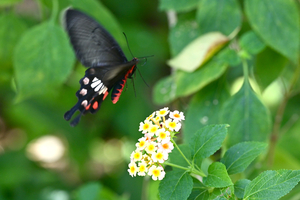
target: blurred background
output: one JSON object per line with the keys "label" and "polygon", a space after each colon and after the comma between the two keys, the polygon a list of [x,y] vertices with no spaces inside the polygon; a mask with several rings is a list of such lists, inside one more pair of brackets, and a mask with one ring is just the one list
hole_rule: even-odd
{"label": "blurred background", "polygon": [[[259,1],[239,0],[223,1],[222,5],[215,0],[171,0],[149,1],[130,0],[124,1],[114,0],[0,0],[0,200],[59,200],[78,199],[82,200],[101,199],[141,199],[141,195],[149,200],[157,199],[158,182],[138,177],[132,178],[127,172],[130,154],[135,148],[135,144],[142,134],[138,131],[140,122],[163,105],[185,112],[186,119],[179,140],[187,142],[199,128],[212,123],[229,123],[231,132],[225,143],[245,133],[238,127],[249,119],[224,108],[227,103],[237,99],[236,92],[241,90],[244,79],[241,57],[248,61],[250,81],[255,93],[249,88],[258,103],[254,104],[251,98],[247,99],[254,109],[248,111],[260,117],[252,117],[250,128],[262,127],[261,131],[252,131],[251,135],[264,136],[263,141],[267,141],[274,147],[269,165],[261,160],[248,168],[247,173],[240,175],[251,180],[264,170],[271,169],[300,169],[299,141],[300,115],[299,98],[300,87],[299,46],[299,1],[272,0],[265,4]],[[120,99],[115,105],[107,98],[97,113],[84,115],[79,124],[73,128],[63,119],[64,113],[78,102],[75,94],[80,87],[79,81],[84,75],[86,69],[76,59],[68,37],[61,24],[62,11],[71,6],[81,10],[99,21],[116,39],[126,55],[128,60],[132,59],[123,32],[127,35],[129,45],[134,57],[150,56],[145,63],[141,62],[138,67],[142,77],[137,72],[134,80],[135,88],[129,79]],[[220,49],[210,45],[212,53],[208,51],[209,62],[203,58],[200,68],[191,73],[169,68],[165,62],[177,55],[197,38],[214,30],[233,37]],[[285,199],[299,200],[300,186],[299,185]],[[233,121],[227,121],[230,115],[234,115]],[[185,61],[189,61],[190,57],[186,54]],[[277,16],[277,21],[273,20],[272,16]],[[238,142],[249,140],[242,138]],[[236,108],[244,108],[244,104]]]}
{"label": "blurred background", "polygon": [[[132,178],[127,171],[130,153],[135,149],[135,143],[141,136],[138,131],[139,123],[143,120],[157,108],[152,101],[152,87],[157,80],[169,73],[169,69],[165,64],[165,60],[169,57],[167,41],[168,25],[165,13],[158,11],[158,1],[144,1],[132,0],[122,1],[116,0],[90,1],[82,1],[85,6],[96,5],[95,12],[91,10],[92,15],[104,25],[117,24],[119,33],[112,32],[118,41],[127,56],[128,60],[132,59],[122,32],[126,33],[132,53],[137,57],[149,56],[154,55],[138,66],[141,73],[149,87],[144,82],[137,72],[135,80],[135,93],[130,79],[118,102],[115,106],[109,99],[103,102],[101,109],[95,115],[89,114],[83,116],[79,124],[73,129],[63,117],[64,113],[77,103],[76,91],[80,88],[79,81],[84,75],[85,69],[73,56],[69,71],[61,83],[50,87],[41,87],[35,94],[21,97],[17,95],[17,88],[21,86],[15,81],[13,65],[17,62],[13,55],[18,51],[15,47],[26,32],[48,21],[52,15],[52,1],[44,0],[37,1],[33,0],[1,0],[0,5],[0,136],[0,200],[17,199],[57,199],[62,200],[74,198],[79,191],[81,186],[92,181],[99,181],[94,187],[103,187],[108,199],[140,199],[142,188],[142,177]],[[59,12],[71,5],[75,7],[80,7],[80,1],[73,1],[63,0],[58,2]],[[35,39],[42,36],[37,33],[31,36],[33,40],[29,41],[24,45],[19,45],[18,49],[23,49],[35,43]],[[105,10],[109,16],[116,21],[111,22],[109,18],[102,18],[101,8]],[[55,24],[61,28],[61,24],[58,13],[55,19]],[[41,47],[38,51],[48,52],[47,47]],[[38,67],[34,71],[41,70],[43,66]],[[31,77],[32,81],[38,77]],[[55,66],[63,68],[67,66]],[[101,10],[97,11],[98,6]]]}

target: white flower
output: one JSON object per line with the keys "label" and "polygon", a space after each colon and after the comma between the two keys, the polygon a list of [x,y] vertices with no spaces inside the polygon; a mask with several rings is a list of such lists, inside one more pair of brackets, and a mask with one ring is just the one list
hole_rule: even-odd
{"label": "white flower", "polygon": [[185,116],[184,116],[183,112],[180,112],[176,110],[174,112],[170,112],[169,117],[173,119],[178,122],[178,121],[185,120]]}
{"label": "white flower", "polygon": [[146,120],[150,120],[150,119],[154,118],[155,114],[155,112],[154,112],[146,118]]}
{"label": "white flower", "polygon": [[149,128],[148,132],[148,136],[151,137],[153,137],[159,129],[159,126],[155,125],[151,125]]}
{"label": "white flower", "polygon": [[158,144],[158,149],[164,152],[169,153],[174,149],[174,146],[172,142],[170,141],[164,142],[163,140],[163,142]]}
{"label": "white flower", "polygon": [[163,129],[159,129],[156,133],[158,143],[159,142],[164,141],[162,140],[166,141],[170,141],[170,132],[165,130],[165,128],[161,128]]}
{"label": "white flower", "polygon": [[176,130],[174,131],[178,132],[179,131],[181,127],[181,123],[174,121],[173,121],[170,119],[168,119],[167,121],[166,119],[165,126],[171,130],[172,131]]}
{"label": "white flower", "polygon": [[141,162],[137,165],[139,166],[138,169],[138,175],[141,176],[145,176],[148,171],[147,165],[148,164],[144,161]]}
{"label": "white flower", "polygon": [[142,159],[142,152],[138,150],[134,150],[136,151],[133,151],[130,158],[132,159],[130,160],[136,161],[134,162],[139,161]]}
{"label": "white flower", "polygon": [[129,171],[129,174],[133,177],[134,175],[135,177],[138,170],[137,166],[136,166],[135,162],[130,162],[132,163],[129,163],[128,167],[129,165],[128,173]]}
{"label": "white flower", "polygon": [[157,162],[162,163],[166,160],[168,159],[168,153],[161,151],[163,150],[158,150],[158,151],[153,153],[151,157],[154,162]]}
{"label": "white flower", "polygon": [[151,178],[154,180],[162,180],[164,178],[165,174],[164,170],[161,166],[157,167],[153,165],[154,166],[151,166],[148,172],[148,175],[153,177]]}
{"label": "white flower", "polygon": [[147,142],[147,138],[145,137],[143,137],[137,140],[140,141],[136,143],[136,146],[138,150],[142,150],[145,149]]}
{"label": "white flower", "polygon": [[145,120],[144,122],[140,122],[139,131],[142,131],[142,133],[147,133],[147,132],[152,124],[149,120]]}
{"label": "white flower", "polygon": [[145,149],[148,154],[150,154],[154,153],[157,149],[157,143],[153,142],[147,142],[146,148]]}
{"label": "white flower", "polygon": [[169,112],[169,111],[168,107],[163,107],[165,108],[158,110],[160,111],[156,111],[156,115],[162,117],[166,116]]}

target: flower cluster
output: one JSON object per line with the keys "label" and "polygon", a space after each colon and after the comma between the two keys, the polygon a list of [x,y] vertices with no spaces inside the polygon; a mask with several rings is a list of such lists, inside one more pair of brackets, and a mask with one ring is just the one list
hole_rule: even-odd
{"label": "flower cluster", "polygon": [[148,175],[152,177],[153,180],[161,180],[164,178],[165,174],[164,170],[161,164],[168,159],[168,154],[172,151],[174,147],[172,141],[172,137],[180,130],[181,126],[181,120],[185,119],[183,112],[176,111],[172,112],[166,107],[158,111],[154,112],[142,122],[140,123],[139,130],[143,133],[143,137],[140,138],[136,144],[136,150],[132,152],[131,156],[131,160],[128,171],[132,177],[137,175],[142,176]]}

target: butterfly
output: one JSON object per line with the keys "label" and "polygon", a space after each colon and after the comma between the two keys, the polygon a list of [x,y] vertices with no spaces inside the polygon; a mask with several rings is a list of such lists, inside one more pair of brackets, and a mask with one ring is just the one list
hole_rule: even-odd
{"label": "butterfly", "polygon": [[135,72],[139,59],[134,58],[130,61],[128,61],[120,46],[107,30],[94,19],[80,11],[73,9],[67,9],[64,14],[63,22],[69,37],[77,58],[84,66],[89,68],[85,72],[85,76],[79,81],[80,85],[80,89],[76,93],[78,101],[70,110],[66,112],[64,116],[65,120],[69,121],[77,110],[81,112],[71,121],[70,125],[74,126],[78,124],[82,115],[86,114],[87,112],[94,113],[98,111],[102,102],[106,99],[108,94],[112,89],[111,98],[112,101],[115,105],[119,99],[127,79],[130,79]]}

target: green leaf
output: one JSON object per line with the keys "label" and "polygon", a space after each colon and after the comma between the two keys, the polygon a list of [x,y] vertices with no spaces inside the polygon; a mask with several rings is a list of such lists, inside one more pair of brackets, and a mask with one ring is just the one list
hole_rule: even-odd
{"label": "green leaf", "polygon": [[167,173],[165,178],[160,182],[159,189],[159,195],[161,200],[168,200],[166,199],[178,200],[187,199],[190,194],[192,190],[193,184],[193,180],[190,175],[186,172],[185,171],[181,171],[175,170],[177,171],[172,171]]}
{"label": "green leaf", "polygon": [[228,149],[225,154],[221,161],[226,167],[228,174],[234,174],[239,173],[244,171],[254,159],[264,151],[265,151],[267,147],[267,143],[257,142],[243,142],[235,145]]}
{"label": "green leaf", "polygon": [[197,179],[193,179],[193,183],[194,183],[192,192],[188,199],[189,200],[197,200],[208,199],[209,197],[209,192],[207,187],[201,182]]}
{"label": "green leaf", "polygon": [[0,27],[1,25],[0,34],[0,63],[1,67],[13,66],[12,65],[12,61],[13,53],[15,46],[27,27],[23,20],[22,20],[12,13],[8,14],[5,14],[0,16]]}
{"label": "green leaf", "polygon": [[234,189],[234,188],[231,184],[231,186],[223,188],[214,188],[212,192],[210,194],[210,198],[209,196],[208,200],[235,200]]}
{"label": "green leaf", "polygon": [[277,79],[282,71],[286,65],[288,61],[288,59],[287,59],[280,54],[273,50],[269,48],[267,48],[259,54],[257,56],[255,62],[255,66],[254,71],[256,79],[259,83],[260,87],[264,89],[276,79]]}
{"label": "green leaf", "polygon": [[160,0],[159,3],[159,9],[162,10],[174,10],[178,12],[187,11],[188,11],[196,7],[199,2],[199,0],[175,0],[177,1],[171,0]]}
{"label": "green leaf", "polygon": [[297,63],[299,56],[300,31],[299,10],[295,0],[263,0],[265,1],[257,0],[245,0],[245,11],[251,25],[255,32],[271,47],[294,62]]}
{"label": "green leaf", "polygon": [[[174,147],[174,148],[170,154],[169,155],[168,163],[169,162],[173,163],[171,164],[176,164],[184,167],[188,167],[189,166],[186,160],[185,160],[177,149],[177,148]],[[182,144],[178,146],[183,154],[184,154],[187,159],[191,161],[191,159],[192,159],[190,146],[187,144]],[[179,168],[173,168],[174,170]]]}
{"label": "green leaf", "polygon": [[226,187],[232,185],[234,185],[233,184],[228,174],[227,173],[225,165],[219,162],[215,162],[211,164],[208,169],[208,173],[207,177],[204,177],[203,180],[204,185],[211,187],[220,188]]}
{"label": "green leaf", "polygon": [[236,66],[240,64],[241,64],[241,59],[237,52],[234,50],[228,47],[225,47],[225,48],[221,50],[218,54],[216,58],[217,60],[222,61],[229,65],[230,66]]}
{"label": "green leaf", "polygon": [[197,131],[192,139],[193,140],[189,143],[193,151],[192,153],[193,157],[193,160],[201,160],[208,157],[216,152],[221,146],[226,136],[227,132],[227,126],[229,126],[224,124],[222,125],[212,125],[206,126]]}
{"label": "green leaf", "polygon": [[0,3],[0,7],[11,6],[18,3],[22,1],[23,0],[1,0]]}
{"label": "green leaf", "polygon": [[201,35],[200,29],[198,24],[195,20],[195,16],[190,14],[183,14],[178,17],[178,21],[175,26],[170,29],[169,36],[170,49],[171,53],[172,56],[176,56],[178,53],[182,51],[184,47],[188,45],[190,43],[200,35]]}
{"label": "green leaf", "polygon": [[251,31],[247,31],[249,32],[244,33],[241,37],[239,41],[239,42],[241,49],[246,51],[251,54],[257,54],[261,52],[266,46],[264,42],[259,38],[255,32]]}
{"label": "green leaf", "polygon": [[228,35],[241,26],[242,14],[241,10],[237,1],[238,0],[228,0],[224,1],[216,0],[201,0],[197,12],[197,21],[200,25],[202,34],[215,31],[218,31],[228,36]]}
{"label": "green leaf", "polygon": [[93,182],[86,184],[80,187],[77,194],[77,200],[97,200],[99,195],[102,188],[102,187],[99,183]]}
{"label": "green leaf", "polygon": [[178,55],[167,62],[170,66],[176,69],[180,69],[187,72],[193,72],[221,48],[228,42],[228,38],[218,32],[211,32],[200,36],[187,45]]}
{"label": "green leaf", "polygon": [[204,66],[197,70],[191,73],[180,71],[176,74],[176,96],[180,97],[181,96],[186,96],[192,94],[197,91],[204,87],[221,76],[225,71],[226,70],[228,65],[222,61],[220,61],[213,59],[204,65]]}
{"label": "green leaf", "polygon": [[188,199],[189,200],[198,200],[207,199],[209,198],[209,194],[208,190],[204,189],[195,189],[194,191],[194,188],[191,194]]}
{"label": "green leaf", "polygon": [[251,181],[247,179],[240,179],[242,180],[238,180],[234,185],[234,192],[237,197],[242,199],[244,196],[244,191],[246,187]]}
{"label": "green leaf", "polygon": [[174,76],[167,76],[169,77],[164,77],[164,78],[158,81],[154,87],[153,92],[153,101],[157,104],[165,104],[169,103],[175,99],[176,97],[176,89],[175,80]]}
{"label": "green leaf", "polygon": [[245,189],[244,199],[269,199],[276,200],[290,192],[298,183],[300,180],[300,170],[288,170],[284,169],[282,170],[278,170],[274,171],[269,170],[262,173],[248,184]]}
{"label": "green leaf", "polygon": [[123,32],[118,22],[111,12],[99,1],[93,0],[84,0],[86,1],[78,0],[70,0],[73,7],[83,11],[84,12],[93,17],[104,26],[107,31],[113,35],[113,36],[118,42],[121,47],[125,47],[126,45],[126,41],[124,37]]}
{"label": "green leaf", "polygon": [[69,40],[61,28],[51,22],[45,22],[27,31],[23,36],[16,47],[14,57],[15,76],[18,89],[18,100],[32,95],[36,95],[53,87],[63,83],[71,72],[75,59],[73,51],[69,43]]}
{"label": "green leaf", "polygon": [[215,124],[220,124],[219,114],[220,115],[221,108],[223,104],[229,97],[229,91],[225,88],[226,84],[224,84],[224,80],[221,79],[210,84],[204,88],[194,95],[190,102],[189,106],[186,112],[185,124],[183,127],[183,131],[184,141],[191,142],[192,137],[195,132],[206,125]]}
{"label": "green leaf", "polygon": [[222,116],[222,123],[228,123],[231,127],[228,133],[228,139],[226,140],[229,147],[240,142],[247,141],[259,141],[263,142],[267,141],[269,135],[271,131],[271,122],[269,110],[264,106],[260,100],[256,95],[252,89],[248,81],[246,80],[243,85],[241,89],[224,104]]}

